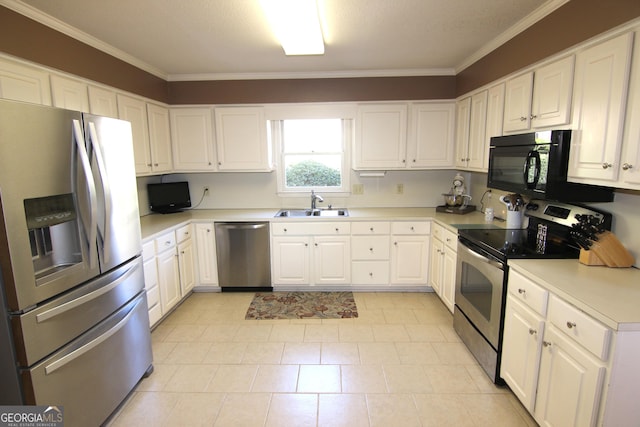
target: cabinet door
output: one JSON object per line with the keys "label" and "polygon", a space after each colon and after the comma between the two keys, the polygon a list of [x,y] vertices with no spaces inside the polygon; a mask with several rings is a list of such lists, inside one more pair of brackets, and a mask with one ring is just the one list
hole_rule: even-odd
{"label": "cabinet door", "polygon": [[628,97],[628,102],[623,140],[622,153],[619,166],[621,173],[617,187],[640,190],[640,41],[637,40],[634,45],[633,60]]}
{"label": "cabinet door", "polygon": [[114,118],[118,118],[117,98],[115,92],[105,89],[93,86],[88,86],[88,92],[89,106],[91,114]]}
{"label": "cabinet door", "polygon": [[543,335],[545,323],[541,316],[537,315],[525,307],[509,294],[505,311],[505,322],[500,375],[507,383],[511,389],[528,411],[533,413],[537,386]]}
{"label": "cabinet door", "polygon": [[195,224],[197,251],[197,263],[199,282],[200,285],[217,286],[218,282],[217,265],[216,252],[214,226],[212,222],[205,224]]}
{"label": "cabinet door", "polygon": [[294,237],[273,237],[272,242],[272,268],[274,285],[308,285],[310,282],[310,261],[309,257],[310,245],[310,239],[306,236],[298,236]]}
{"label": "cabinet door", "polygon": [[89,105],[87,85],[83,82],[56,75],[51,75],[52,96],[53,106],[55,107],[78,111],[85,112],[89,112]]}
{"label": "cabinet door", "polygon": [[547,327],[544,336],[540,367],[537,396],[535,406],[535,419],[541,426],[592,426],[596,425],[603,382],[605,367],[586,351],[571,340],[552,325]]}
{"label": "cabinet door", "polygon": [[574,55],[535,70],[533,93],[531,122],[533,127],[547,127],[567,124],[570,119],[570,110],[574,70]]}
{"label": "cabinet door", "polygon": [[168,109],[158,105],[152,104],[147,104],[147,108],[149,127],[150,148],[152,164],[152,171],[155,173],[170,172],[172,168],[171,138],[170,133],[169,116]]}
{"label": "cabinet door", "polygon": [[267,134],[267,125],[263,107],[230,107],[228,108],[215,108],[214,112],[215,116],[216,141],[218,165],[219,171],[272,171],[271,152],[268,145]]}
{"label": "cabinet door", "polygon": [[354,169],[373,169],[406,168],[407,120],[407,104],[376,104],[374,105],[362,105],[358,107],[356,125]]}
{"label": "cabinet door", "polygon": [[467,153],[467,167],[476,170],[482,170],[485,157],[485,151],[489,149],[485,138],[486,134],[486,120],[488,92],[483,91],[472,96],[471,101],[471,106],[469,128],[469,137]]}
{"label": "cabinet door", "polygon": [[117,98],[119,118],[130,122],[132,130],[134,154],[135,166],[136,174],[146,174],[151,172],[152,164],[149,140],[147,111],[145,101],[118,94]]}
{"label": "cabinet door", "polygon": [[431,103],[429,104],[412,104],[411,109],[411,134],[407,148],[409,168],[451,168],[454,164],[455,105],[451,103]]}
{"label": "cabinet door", "polygon": [[430,256],[429,279],[429,284],[438,296],[442,299],[442,279],[444,255],[444,243],[439,239],[433,238],[431,239]]}
{"label": "cabinet door", "polygon": [[403,284],[426,285],[428,280],[427,276],[429,257],[429,239],[425,236],[392,236],[391,257],[391,284]]}
{"label": "cabinet door", "polygon": [[350,237],[346,236],[317,236],[313,238],[314,273],[314,283],[321,285],[336,285],[349,284],[351,280],[351,260]]}
{"label": "cabinet door", "polygon": [[528,130],[530,126],[531,107],[533,83],[533,71],[506,81],[503,129],[504,133],[511,132]]}
{"label": "cabinet door", "polygon": [[505,94],[505,87],[504,82],[493,87],[488,90],[486,125],[485,150],[482,170],[488,170],[489,152],[490,141],[491,137],[504,135],[503,134],[504,102]]}
{"label": "cabinet door", "polygon": [[181,297],[181,293],[179,271],[178,260],[175,247],[162,253],[157,256],[158,277],[158,281],[160,288],[160,292],[162,308],[162,312],[166,313],[178,303]]}
{"label": "cabinet door", "polygon": [[456,103],[456,123],[455,146],[455,161],[456,167],[462,168],[466,168],[469,160],[468,153],[470,121],[471,105],[471,98],[468,97],[461,100]]}
{"label": "cabinet door", "polygon": [[573,105],[574,109],[573,124],[577,130],[573,132],[570,153],[568,176],[572,178],[583,178],[587,182],[592,182],[604,185],[618,179],[624,115],[628,85],[633,34],[626,34],[587,49],[577,54]]}
{"label": "cabinet door", "polygon": [[194,263],[195,259],[193,247],[193,239],[187,239],[178,245],[178,251],[179,271],[181,292],[181,296],[185,296],[192,290],[195,285],[195,278]]}
{"label": "cabinet door", "polygon": [[156,259],[155,256],[149,260],[145,260],[143,265],[144,273],[145,288],[147,293],[147,297],[149,316],[150,325],[154,326],[162,316],[162,305],[160,301],[160,292],[158,282]]}
{"label": "cabinet door", "polygon": [[442,300],[449,310],[449,311],[453,313],[454,307],[455,289],[456,269],[457,253],[449,247],[445,245],[444,250],[442,269],[441,296]]}
{"label": "cabinet door", "polygon": [[0,98],[11,100],[20,101],[51,106],[51,91],[48,73],[30,67],[4,60],[0,60]]}
{"label": "cabinet door", "polygon": [[175,109],[170,109],[170,118],[171,138],[173,149],[173,162],[175,171],[216,171],[213,145],[211,108],[177,108]]}

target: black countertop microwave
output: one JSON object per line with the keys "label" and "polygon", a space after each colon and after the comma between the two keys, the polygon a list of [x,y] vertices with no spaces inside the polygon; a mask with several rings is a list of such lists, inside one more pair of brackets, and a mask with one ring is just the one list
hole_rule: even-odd
{"label": "black countertop microwave", "polygon": [[522,134],[510,135],[491,138],[490,143],[489,166],[487,184],[489,188],[518,193],[539,199],[552,200],[564,202],[606,202],[613,201],[613,188],[568,182],[567,177],[570,143],[571,145],[571,130],[549,130]]}

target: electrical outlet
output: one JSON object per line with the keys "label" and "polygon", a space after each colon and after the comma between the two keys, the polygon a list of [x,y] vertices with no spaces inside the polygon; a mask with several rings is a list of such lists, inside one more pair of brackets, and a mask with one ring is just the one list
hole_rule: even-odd
{"label": "electrical outlet", "polygon": [[402,184],[396,184],[396,194],[403,194],[404,190],[404,185]]}
{"label": "electrical outlet", "polygon": [[364,194],[364,185],[362,184],[353,184],[352,189],[352,194],[356,195],[360,195]]}

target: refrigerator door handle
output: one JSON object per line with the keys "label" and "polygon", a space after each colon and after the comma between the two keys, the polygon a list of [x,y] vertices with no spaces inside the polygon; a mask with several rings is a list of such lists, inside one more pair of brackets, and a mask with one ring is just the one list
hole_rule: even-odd
{"label": "refrigerator door handle", "polygon": [[115,334],[123,327],[126,325],[130,318],[135,312],[134,307],[114,326],[93,340],[71,352],[45,367],[45,374],[49,375],[86,353],[98,346]]}
{"label": "refrigerator door handle", "polygon": [[97,298],[109,292],[113,289],[120,285],[123,281],[127,279],[135,272],[138,267],[137,266],[133,266],[118,278],[106,286],[100,288],[83,296],[67,302],[54,308],[48,310],[36,315],[36,322],[41,323],[75,308],[87,302]]}
{"label": "refrigerator door handle", "polygon": [[90,162],[86,148],[82,130],[79,120],[73,120],[73,128],[74,138],[82,167],[84,173],[89,194],[90,210],[90,221],[89,232],[84,232],[88,234],[89,258],[89,264],[90,268],[95,268],[97,265],[97,259],[92,256],[91,246],[97,239],[97,201],[95,184],[91,170]]}
{"label": "refrigerator door handle", "polygon": [[110,239],[111,233],[109,229],[111,221],[110,219],[112,215],[111,194],[110,186],[106,174],[106,168],[97,133],[94,122],[89,122],[88,126],[89,130],[89,140],[93,148],[98,168],[98,171],[102,185],[104,201],[104,222],[102,231],[103,259],[105,263],[109,261],[110,247]]}

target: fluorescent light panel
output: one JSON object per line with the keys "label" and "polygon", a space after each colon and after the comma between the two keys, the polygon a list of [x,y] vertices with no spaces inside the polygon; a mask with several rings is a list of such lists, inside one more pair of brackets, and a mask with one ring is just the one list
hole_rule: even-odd
{"label": "fluorescent light panel", "polygon": [[284,50],[286,55],[324,55],[324,45],[317,7],[316,0],[260,0],[264,12],[276,36],[279,40]]}

